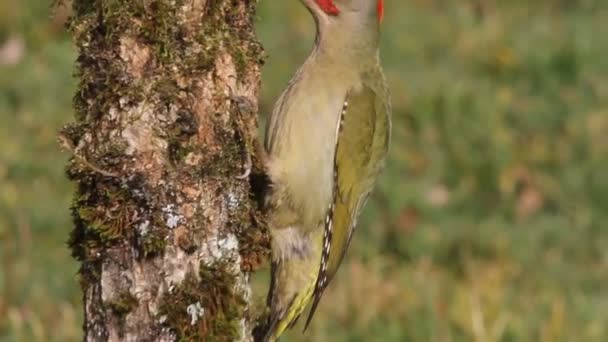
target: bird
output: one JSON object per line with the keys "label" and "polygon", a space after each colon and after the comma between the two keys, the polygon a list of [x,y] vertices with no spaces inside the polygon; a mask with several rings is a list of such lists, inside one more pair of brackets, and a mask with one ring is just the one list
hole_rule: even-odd
{"label": "bird", "polygon": [[267,157],[267,169],[270,185],[264,200],[271,240],[271,282],[267,300],[269,309],[263,341],[276,341],[287,328],[292,328],[308,304],[312,303],[304,329],[310,324],[323,293],[339,267],[351,242],[358,218],[385,164],[391,133],[391,112],[390,95],[380,63],[379,52],[380,28],[384,12],[384,0],[301,0],[314,19],[316,30],[314,47],[279,97],[267,122],[264,144]]}

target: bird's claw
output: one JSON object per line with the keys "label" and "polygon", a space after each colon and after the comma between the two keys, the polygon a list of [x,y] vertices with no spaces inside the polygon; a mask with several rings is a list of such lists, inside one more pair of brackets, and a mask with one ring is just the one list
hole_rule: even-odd
{"label": "bird's claw", "polygon": [[240,175],[237,175],[236,178],[241,180],[246,179],[250,176],[252,169],[252,160],[251,155],[247,152],[246,152],[244,168],[244,172]]}

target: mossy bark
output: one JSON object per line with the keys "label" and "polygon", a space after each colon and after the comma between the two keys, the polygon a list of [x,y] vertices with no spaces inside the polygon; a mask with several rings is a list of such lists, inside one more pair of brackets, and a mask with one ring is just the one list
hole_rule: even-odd
{"label": "mossy bark", "polygon": [[249,313],[249,276],[268,251],[268,239],[255,198],[252,178],[262,174],[260,152],[256,139],[257,121],[256,117],[262,50],[254,35],[252,26],[256,0],[74,0],[70,28],[79,52],[76,72],[81,81],[75,98],[76,120],[62,131],[61,142],[74,153],[67,172],[78,186],[72,209],[75,225],[70,241],[74,256],[81,262],[80,276],[84,297],[84,334],[87,341],[129,341],[250,340],[254,319]]}

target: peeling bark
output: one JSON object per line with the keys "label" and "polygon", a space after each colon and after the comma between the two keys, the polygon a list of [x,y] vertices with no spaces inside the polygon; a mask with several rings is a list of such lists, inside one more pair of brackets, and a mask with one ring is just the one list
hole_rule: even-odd
{"label": "peeling bark", "polygon": [[74,0],[70,28],[79,51],[76,70],[81,82],[74,100],[77,120],[62,131],[61,141],[74,155],[66,172],[78,186],[72,209],[75,226],[69,239],[73,254],[81,263],[80,275],[85,311],[84,337],[85,341],[103,341],[250,340],[254,323],[249,310],[249,275],[267,255],[268,238],[250,180],[263,174],[257,139],[257,102],[263,51],[254,36],[252,27],[256,1],[210,0]]}

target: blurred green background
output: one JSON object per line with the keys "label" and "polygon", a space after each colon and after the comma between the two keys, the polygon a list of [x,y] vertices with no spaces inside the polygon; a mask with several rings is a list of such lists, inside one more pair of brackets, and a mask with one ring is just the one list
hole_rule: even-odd
{"label": "blurred green background", "polygon": [[[608,341],[608,76],[608,0],[388,0],[383,30],[382,57],[392,92],[394,111],[394,139],[387,169],[361,223],[346,262],[325,295],[312,326],[304,336],[297,327],[285,340],[328,341]],[[65,243],[71,226],[68,210],[72,187],[62,174],[68,155],[59,151],[55,138],[60,127],[72,118],[71,100],[76,83],[72,76],[75,51],[63,27],[67,12],[60,10],[51,16],[47,0],[0,1],[0,341],[75,341],[81,339],[81,296],[75,276],[77,265],[70,257]],[[297,0],[260,1],[257,30],[269,56],[263,73],[262,115],[270,111],[275,98],[309,50],[313,40],[312,20]]]}

